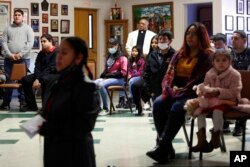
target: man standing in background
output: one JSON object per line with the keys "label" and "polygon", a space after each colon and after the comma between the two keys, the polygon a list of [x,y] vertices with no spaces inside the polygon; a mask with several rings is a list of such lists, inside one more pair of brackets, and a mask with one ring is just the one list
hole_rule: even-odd
{"label": "man standing in background", "polygon": [[152,37],[156,35],[155,33],[149,30],[148,29],[149,22],[145,19],[141,19],[139,22],[139,25],[138,30],[133,31],[129,33],[127,40],[126,46],[126,50],[129,56],[131,55],[131,53],[132,47],[137,46],[141,47],[140,48],[143,52],[144,58],[146,57],[149,52],[150,46],[150,44]]}
{"label": "man standing in background", "polygon": [[[7,83],[11,82],[10,80],[10,76],[12,69],[13,64],[17,63],[26,64],[27,68],[29,67],[31,50],[33,46],[34,40],[34,34],[32,28],[23,22],[24,17],[24,13],[22,10],[18,9],[14,11],[14,22],[6,28],[5,29],[3,33],[2,46],[3,48],[2,53],[5,59],[4,60],[4,66],[6,77],[6,81]],[[8,88],[5,92],[4,99],[3,97],[3,102],[0,107],[0,109],[4,109],[9,108],[9,105],[11,100],[12,94],[12,90]],[[23,95],[22,90],[18,90],[19,94],[19,99],[21,106],[24,105],[24,99]]]}

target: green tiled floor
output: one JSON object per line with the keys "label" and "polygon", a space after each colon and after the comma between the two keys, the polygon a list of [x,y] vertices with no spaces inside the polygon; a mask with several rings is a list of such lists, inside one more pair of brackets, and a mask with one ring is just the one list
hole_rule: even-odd
{"label": "green tiled floor", "polygon": [[23,129],[8,129],[7,132],[24,132]]}
{"label": "green tiled floor", "polygon": [[0,144],[16,144],[18,141],[19,140],[0,140]]}

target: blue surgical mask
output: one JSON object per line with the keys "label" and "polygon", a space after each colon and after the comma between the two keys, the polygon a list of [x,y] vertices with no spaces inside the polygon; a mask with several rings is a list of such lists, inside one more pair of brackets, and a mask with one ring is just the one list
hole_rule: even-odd
{"label": "blue surgical mask", "polygon": [[109,53],[112,54],[116,53],[117,52],[117,48],[115,47],[111,47],[113,48],[108,48]]}

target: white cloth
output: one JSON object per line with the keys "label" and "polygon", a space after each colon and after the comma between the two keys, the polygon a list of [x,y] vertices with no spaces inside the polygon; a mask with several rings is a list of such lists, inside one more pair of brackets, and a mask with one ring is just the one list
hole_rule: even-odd
{"label": "white cloth", "polygon": [[[139,30],[135,30],[135,31],[130,32],[127,39],[126,46],[126,50],[129,56],[131,55],[132,47],[137,45],[137,41]],[[143,54],[147,55],[149,53],[150,45],[150,44],[152,37],[156,35],[155,33],[149,30],[147,30],[145,35],[143,47]]]}

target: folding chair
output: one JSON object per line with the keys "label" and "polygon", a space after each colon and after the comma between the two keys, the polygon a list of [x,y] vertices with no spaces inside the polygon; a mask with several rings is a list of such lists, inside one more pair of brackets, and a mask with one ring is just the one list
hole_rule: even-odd
{"label": "folding chair", "polygon": [[[0,84],[0,88],[7,89],[17,89],[21,87],[23,85],[20,82],[21,79],[25,76],[26,76],[27,71],[26,69],[26,65],[24,64],[13,64],[12,71],[11,70],[10,80],[14,82],[10,83],[6,83]],[[20,104],[20,108],[21,110],[21,106]]]}

